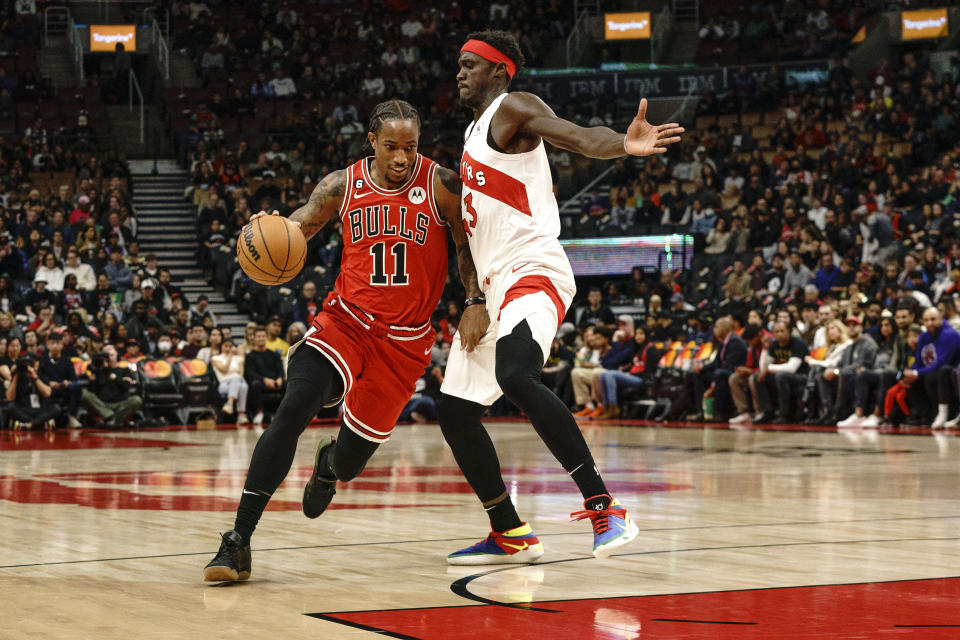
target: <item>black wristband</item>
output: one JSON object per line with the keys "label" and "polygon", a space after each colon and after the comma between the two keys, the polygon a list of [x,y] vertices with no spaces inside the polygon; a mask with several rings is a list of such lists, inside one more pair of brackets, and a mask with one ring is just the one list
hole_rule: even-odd
{"label": "black wristband", "polygon": [[464,308],[465,309],[472,305],[481,304],[485,304],[486,300],[485,297],[479,296],[465,299]]}

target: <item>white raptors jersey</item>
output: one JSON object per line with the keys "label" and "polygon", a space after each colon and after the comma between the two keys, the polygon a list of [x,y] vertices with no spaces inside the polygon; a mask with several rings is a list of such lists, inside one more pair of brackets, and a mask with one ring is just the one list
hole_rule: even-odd
{"label": "white raptors jersey", "polygon": [[508,94],[504,93],[493,101],[478,119],[467,128],[460,168],[463,190],[461,206],[464,224],[481,285],[487,297],[488,310],[497,310],[507,289],[521,277],[536,274],[548,277],[560,292],[568,306],[575,292],[574,278],[570,264],[558,239],[561,227],[547,155],[542,141],[534,150],[510,155],[496,150],[488,143],[490,124],[494,115]]}

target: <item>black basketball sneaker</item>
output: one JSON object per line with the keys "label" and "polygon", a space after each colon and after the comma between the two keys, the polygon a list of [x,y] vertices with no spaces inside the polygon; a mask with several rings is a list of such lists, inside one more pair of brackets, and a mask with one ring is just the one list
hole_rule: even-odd
{"label": "black basketball sneaker", "polygon": [[215,557],[204,569],[204,581],[240,581],[249,579],[251,571],[251,552],[249,544],[244,544],[241,535],[234,530],[230,530],[222,535],[221,545]]}
{"label": "black basketball sneaker", "polygon": [[333,450],[331,450],[324,461],[324,451],[335,444],[335,439],[329,436],[321,440],[318,445],[313,472],[304,490],[302,504],[303,513],[309,518],[319,517],[326,509],[336,492],[336,479],[333,470]]}

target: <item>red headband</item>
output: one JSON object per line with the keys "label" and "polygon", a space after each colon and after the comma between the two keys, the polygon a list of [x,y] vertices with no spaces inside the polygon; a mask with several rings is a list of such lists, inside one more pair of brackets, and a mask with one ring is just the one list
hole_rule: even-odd
{"label": "red headband", "polygon": [[475,39],[471,39],[466,42],[461,49],[461,52],[471,52],[495,64],[501,62],[505,63],[508,76],[512,79],[516,72],[516,66],[514,62],[500,51],[489,44]]}

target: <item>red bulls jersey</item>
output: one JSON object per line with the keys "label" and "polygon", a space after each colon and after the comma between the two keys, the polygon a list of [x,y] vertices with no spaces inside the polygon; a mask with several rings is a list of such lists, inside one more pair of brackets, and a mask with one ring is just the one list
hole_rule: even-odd
{"label": "red bulls jersey", "polygon": [[419,153],[407,183],[398,189],[385,189],[373,183],[368,167],[373,158],[362,159],[347,169],[347,187],[340,213],[343,226],[343,249],[340,273],[335,286],[338,293],[345,301],[360,308],[381,322],[402,327],[416,327],[428,322],[441,297],[447,276],[448,259],[446,226],[436,206],[433,185],[437,164]]}

